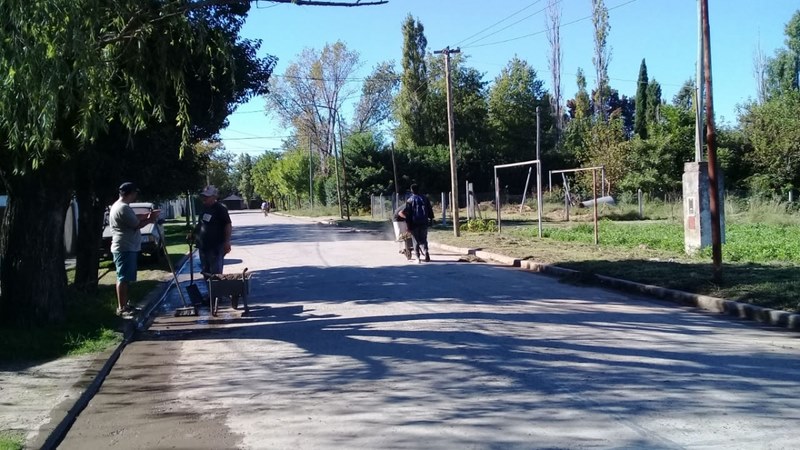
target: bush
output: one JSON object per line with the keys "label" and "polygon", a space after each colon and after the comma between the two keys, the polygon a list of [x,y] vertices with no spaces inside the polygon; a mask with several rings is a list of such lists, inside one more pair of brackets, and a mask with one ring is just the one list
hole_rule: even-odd
{"label": "bush", "polygon": [[471,219],[465,224],[460,224],[460,230],[470,232],[497,232],[497,224],[495,220],[491,219]]}

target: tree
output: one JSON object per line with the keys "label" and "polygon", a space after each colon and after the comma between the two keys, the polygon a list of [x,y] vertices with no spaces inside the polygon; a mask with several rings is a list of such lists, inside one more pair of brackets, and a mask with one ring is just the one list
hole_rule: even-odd
{"label": "tree", "polygon": [[[535,159],[536,137],[536,108],[540,106],[540,117],[543,123],[541,129],[546,131],[555,121],[555,117],[550,117],[547,93],[542,80],[538,79],[536,71],[525,61],[515,57],[502,70],[490,88],[488,96],[489,114],[488,120],[492,131],[492,140],[495,151],[494,163],[507,163]],[[540,146],[546,149],[551,147],[549,143]]]}
{"label": "tree", "polygon": [[392,119],[392,107],[395,93],[399,85],[399,77],[393,70],[394,62],[382,62],[374,68],[372,73],[366,77],[362,86],[362,92],[356,109],[352,132],[357,133],[372,131],[386,121]]}
{"label": "tree", "polygon": [[771,98],[761,105],[750,104],[740,118],[746,137],[753,147],[749,160],[755,167],[756,173],[760,173],[769,188],[774,192],[785,193],[800,186],[800,91],[791,91],[782,95]]}
{"label": "tree", "polygon": [[[485,187],[492,180],[485,168],[492,160],[492,156],[488,125],[488,110],[486,98],[486,83],[483,79],[483,74],[466,64],[467,58],[462,54],[456,54],[450,61],[453,112],[459,168],[467,179]],[[426,132],[428,145],[445,145],[449,142],[447,115],[447,94],[444,62],[442,57],[431,56],[428,62],[430,69],[430,76],[428,98],[428,105],[430,113]]]}
{"label": "tree", "polygon": [[608,79],[608,65],[610,61],[610,50],[607,46],[608,36],[610,29],[608,10],[604,3],[604,0],[592,0],[592,19],[595,33],[594,38],[595,43],[593,61],[597,77],[594,101],[595,112],[601,120],[605,120],[607,116],[605,108],[607,98],[610,93],[610,89]]}
{"label": "tree", "polygon": [[576,82],[578,90],[573,100],[568,101],[568,109],[571,118],[576,119],[590,118],[592,109],[591,99],[587,91],[587,82],[583,70],[579,67],[576,74]]}
{"label": "tree", "polygon": [[270,176],[270,172],[280,158],[280,154],[273,151],[267,151],[256,159],[251,170],[251,177],[253,182],[254,194],[264,200],[272,200],[279,196],[278,185]]}
{"label": "tree", "polygon": [[653,78],[647,85],[647,103],[646,116],[648,124],[657,123],[659,116],[659,112],[662,102],[661,95],[662,97],[662,92],[660,84]]}
{"label": "tree", "polygon": [[564,128],[564,116],[562,102],[561,80],[562,64],[563,55],[560,42],[561,14],[561,8],[558,0],[548,0],[546,21],[548,42],[550,46],[550,52],[548,55],[548,63],[551,74],[552,90],[550,97],[551,111],[556,121],[555,123],[559,136]]}
{"label": "tree", "polygon": [[351,208],[367,209],[370,205],[370,196],[387,193],[393,181],[392,177],[390,155],[385,151],[381,136],[374,132],[352,134],[344,142],[343,152],[348,162],[348,184],[350,191]]}
{"label": "tree", "polygon": [[255,198],[254,185],[252,178],[253,161],[249,154],[241,154],[237,162],[234,167],[234,179],[237,183],[235,185],[240,195],[245,201],[247,205]]}
{"label": "tree", "polygon": [[648,77],[645,59],[642,60],[639,71],[639,75],[637,83],[637,88],[635,100],[635,113],[634,132],[642,139],[647,139],[647,115],[648,99],[647,95],[648,87]]}
{"label": "tree", "polygon": [[428,110],[428,74],[426,62],[426,50],[427,44],[422,23],[415,19],[409,14],[404,22],[402,27],[403,37],[403,56],[401,62],[403,71],[401,77],[400,91],[395,101],[396,119],[398,125],[395,133],[398,144],[402,147],[412,147],[426,145],[430,140],[426,134],[429,117]]}
{"label": "tree", "polygon": [[187,5],[177,2],[147,3],[122,1],[111,4],[86,0],[54,0],[40,3],[13,1],[4,3],[3,28],[8,34],[0,43],[0,73],[7,74],[0,95],[0,139],[4,156],[0,161],[0,177],[9,194],[9,201],[0,231],[0,317],[6,320],[33,323],[57,322],[63,318],[66,278],[63,263],[63,219],[74,184],[75,157],[85,151],[113,119],[132,131],[142,130],[151,120],[163,121],[167,118],[165,104],[168,96],[177,99],[177,121],[184,146],[188,144],[190,132],[185,68],[208,48],[214,48],[213,58],[230,62],[230,43],[220,33],[198,33],[195,24],[207,15],[226,16],[226,23],[237,24],[250,5],[218,5],[187,16]]}
{"label": "tree", "polygon": [[694,109],[695,101],[695,93],[696,87],[694,78],[685,81],[673,98],[672,104],[681,109],[687,111],[691,111]]}
{"label": "tree", "polygon": [[767,98],[785,93],[791,91],[796,91],[800,89],[800,10],[798,10],[787,23],[784,30],[786,37],[785,43],[786,47],[777,50],[775,56],[768,60],[766,70],[766,88]]}
{"label": "tree", "polygon": [[333,136],[337,121],[342,119],[338,114],[347,98],[354,94],[346,86],[350,78],[358,66],[359,56],[357,52],[349,50],[344,43],[338,41],[333,44],[328,44],[320,51],[308,48],[303,51],[296,60],[289,65],[283,75],[272,82],[272,90],[267,96],[268,103],[279,116],[284,126],[293,128],[300,139],[306,138],[311,140],[313,149],[317,151],[321,162],[320,169],[324,174],[329,172],[328,157],[333,156],[334,146]]}

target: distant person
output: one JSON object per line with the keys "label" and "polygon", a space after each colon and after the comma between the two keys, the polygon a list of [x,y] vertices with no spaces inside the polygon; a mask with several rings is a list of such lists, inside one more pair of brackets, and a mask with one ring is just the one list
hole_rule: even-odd
{"label": "distant person", "polygon": [[215,186],[209,185],[204,188],[200,194],[203,204],[203,209],[199,217],[199,221],[192,236],[196,242],[201,264],[201,271],[206,279],[213,274],[223,274],[224,256],[231,251],[231,244],[232,224],[227,208],[218,200],[219,192]]}
{"label": "distant person", "polygon": [[264,201],[263,203],[262,201],[261,207],[263,214],[265,217],[268,216],[269,210],[269,203],[268,201]]}
{"label": "distant person", "polygon": [[125,182],[119,186],[119,198],[111,207],[108,214],[108,220],[112,235],[112,240],[110,249],[112,254],[117,276],[116,290],[118,302],[117,315],[124,315],[131,314],[134,310],[129,303],[129,284],[136,281],[137,275],[137,260],[141,247],[141,234],[139,230],[145,226],[157,221],[159,210],[154,210],[145,215],[136,215],[134,211],[129,204],[135,201],[139,191],[133,182]]}
{"label": "distant person", "polygon": [[424,255],[425,262],[430,262],[430,257],[427,238],[428,227],[434,216],[433,210],[430,202],[426,196],[419,194],[419,189],[417,184],[411,184],[411,190],[412,194],[407,200],[404,208],[398,215],[406,220],[413,242],[413,252],[416,256],[417,263],[421,263],[421,254]]}

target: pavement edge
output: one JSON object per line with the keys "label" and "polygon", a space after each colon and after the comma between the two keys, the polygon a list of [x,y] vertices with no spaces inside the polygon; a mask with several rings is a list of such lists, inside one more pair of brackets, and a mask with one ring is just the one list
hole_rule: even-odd
{"label": "pavement edge", "polygon": [[[73,402],[66,401],[51,410],[51,421],[41,427],[36,437],[29,443],[31,448],[37,448],[45,450],[56,449],[63,440],[79,415],[86,407],[99,390],[127,345],[135,340],[136,333],[145,327],[151,315],[162,301],[175,282],[171,277],[162,282],[160,286],[147,294],[141,303],[144,305],[132,319],[125,320],[122,327],[123,339],[114,350],[108,350],[99,354],[92,364],[86,371],[83,378],[75,384],[80,385],[88,382],[86,375],[91,378],[82,394]],[[182,267],[187,263],[189,255],[185,255],[175,266]],[[96,373],[92,379],[90,373]]]}
{"label": "pavement edge", "polygon": [[517,267],[527,271],[542,273],[559,277],[575,277],[584,282],[597,284],[624,291],[644,294],[683,305],[754,321],[791,330],[800,331],[800,314],[756,306],[716,297],[697,294],[640,283],[607,276],[587,273],[550,264],[531,260],[523,260],[478,249],[463,248],[435,242],[429,242],[429,246],[459,254],[471,254],[486,260],[490,260],[513,267]]}

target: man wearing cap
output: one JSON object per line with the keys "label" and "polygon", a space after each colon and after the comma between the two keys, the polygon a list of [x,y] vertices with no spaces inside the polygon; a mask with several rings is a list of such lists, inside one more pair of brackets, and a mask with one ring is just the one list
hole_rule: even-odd
{"label": "man wearing cap", "polygon": [[209,185],[204,188],[200,194],[203,204],[203,208],[194,235],[196,241],[201,263],[202,273],[206,276],[213,274],[222,274],[223,268],[224,256],[231,251],[231,239],[232,229],[231,220],[227,208],[221,203],[217,201],[219,193],[215,186]]}
{"label": "man wearing cap", "polygon": [[136,200],[139,191],[133,182],[125,182],[119,186],[119,198],[112,206],[109,213],[109,224],[112,234],[111,250],[116,269],[117,277],[116,290],[118,301],[117,314],[128,314],[133,312],[128,301],[128,292],[129,282],[136,282],[137,270],[137,260],[141,247],[141,234],[139,230],[148,224],[156,222],[160,210],[154,210],[146,215],[136,215],[134,210],[128,205]]}

